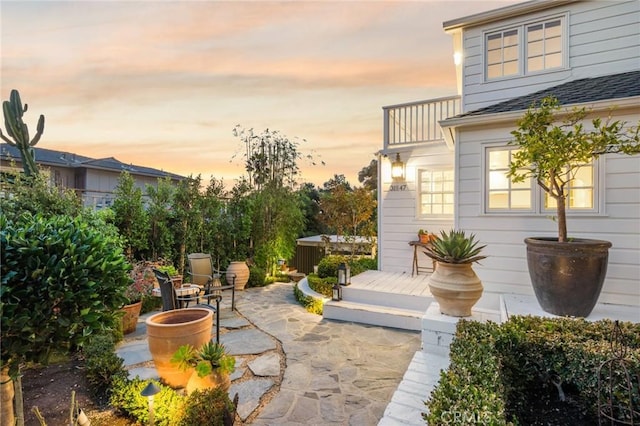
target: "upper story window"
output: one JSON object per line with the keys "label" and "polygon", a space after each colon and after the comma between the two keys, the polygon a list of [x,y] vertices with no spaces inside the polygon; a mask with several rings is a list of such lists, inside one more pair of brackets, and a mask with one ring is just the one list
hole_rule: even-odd
{"label": "upper story window", "polygon": [[564,37],[563,33],[564,23],[564,18],[556,18],[549,20],[526,24],[485,34],[486,70],[486,80],[496,79],[504,77],[533,73],[555,68],[563,67],[564,57]]}
{"label": "upper story window", "polygon": [[454,173],[453,169],[447,169],[445,170],[419,170],[418,174],[419,190],[419,216],[436,215],[452,215],[454,211]]}

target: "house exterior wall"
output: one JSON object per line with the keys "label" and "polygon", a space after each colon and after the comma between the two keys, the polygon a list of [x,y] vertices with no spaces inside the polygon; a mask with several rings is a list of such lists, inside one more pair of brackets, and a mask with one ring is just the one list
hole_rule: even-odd
{"label": "house exterior wall", "polygon": [[[640,23],[640,7],[638,1],[592,1],[571,3],[523,16],[515,16],[499,21],[479,26],[463,29],[464,58],[463,63],[463,112],[470,111],[580,78],[591,77],[637,70],[640,63],[640,49],[638,42]],[[557,17],[565,17],[565,68],[521,76],[508,77],[493,81],[486,81],[484,77],[484,37],[485,33],[541,19]]]}
{"label": "house exterior wall", "polygon": [[[483,204],[485,175],[483,161],[485,146],[504,145],[511,137],[510,133],[516,123],[491,126],[486,123],[479,127],[465,128],[458,133],[456,152],[458,162],[456,227],[475,234],[482,243],[487,245],[484,252],[488,257],[474,267],[486,290],[480,305],[495,306],[500,293],[533,295],[526,259],[525,238],[534,236],[557,237],[557,223],[544,214],[525,214],[517,213],[505,214],[485,213]],[[604,179],[604,201],[598,214],[572,214],[568,212],[567,220],[569,237],[599,239],[610,241],[613,245],[609,252],[608,273],[598,302],[640,306],[640,189],[640,156],[607,155],[600,158],[600,174]],[[640,105],[635,109],[615,118],[636,124],[640,119]]]}
{"label": "house exterior wall", "polygon": [[[96,169],[84,169],[85,177],[85,190],[83,197],[85,206],[90,206],[96,208],[101,208],[110,206],[115,198],[114,189],[117,187],[120,174],[112,171]],[[157,187],[158,178],[154,177],[138,175],[130,173],[134,180],[135,187],[141,189],[143,194],[146,194],[146,185]]]}
{"label": "house exterior wall", "polygon": [[[390,272],[403,272],[411,274],[412,270],[413,249],[408,242],[418,240],[417,232],[422,228],[437,234],[441,230],[447,230],[453,227],[453,215],[431,217],[429,219],[418,217],[418,187],[417,183],[418,169],[432,169],[453,168],[453,152],[445,144],[443,140],[429,144],[427,147],[413,148],[406,147],[404,151],[400,151],[401,159],[405,160],[405,183],[393,183],[391,177],[390,162],[388,158],[378,160],[381,167],[381,180],[378,193],[379,218],[378,229],[380,251],[378,255],[380,270]],[[420,251],[420,266],[430,261]]]}

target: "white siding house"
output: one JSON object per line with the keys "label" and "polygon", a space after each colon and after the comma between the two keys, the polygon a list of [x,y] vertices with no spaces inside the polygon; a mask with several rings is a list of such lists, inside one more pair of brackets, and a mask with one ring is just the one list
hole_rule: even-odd
{"label": "white siding house", "polygon": [[[533,294],[528,273],[524,238],[532,236],[557,236],[557,224],[550,218],[554,211],[545,209],[543,195],[533,182],[529,188],[500,187],[498,192],[493,179],[504,175],[504,165],[508,163],[510,133],[531,103],[548,95],[555,95],[565,107],[592,107],[594,116],[606,117],[613,107],[613,118],[637,125],[640,120],[640,2],[636,1],[530,1],[444,23],[444,30],[452,36],[457,69],[459,94],[447,100],[458,104],[457,108],[444,108],[442,99],[384,107],[385,138],[380,160],[379,193],[379,270],[411,273],[413,249],[408,245],[421,227],[436,232],[453,228],[476,234],[489,257],[474,267],[486,288],[479,306],[496,309],[500,294]],[[640,306],[640,156],[603,156],[594,163],[582,196],[568,212],[568,232],[572,237],[611,240],[608,271],[599,302]],[[404,180],[392,181],[391,164],[398,153],[405,166]],[[423,129],[438,129],[434,134]]]}

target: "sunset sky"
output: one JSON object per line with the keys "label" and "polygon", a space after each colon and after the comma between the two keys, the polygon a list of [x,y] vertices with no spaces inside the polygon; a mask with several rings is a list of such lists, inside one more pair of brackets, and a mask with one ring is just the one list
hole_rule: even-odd
{"label": "sunset sky", "polygon": [[231,133],[236,124],[260,132],[268,127],[300,142],[300,151],[326,163],[316,167],[301,161],[302,180],[320,185],[336,174],[344,174],[351,183],[358,185],[357,174],[382,146],[382,106],[456,94],[451,36],[444,34],[442,22],[512,4],[516,1],[314,1],[278,2],[256,1],[102,1],[0,1],[1,98],[7,100],[11,89],[18,89],[24,102],[30,104],[25,119],[33,133],[39,114],[46,115],[45,132],[37,147],[66,151],[97,158],[112,156],[124,162],[158,168],[185,176],[200,174],[206,183],[212,175],[230,185],[245,172],[240,159],[242,143]]}

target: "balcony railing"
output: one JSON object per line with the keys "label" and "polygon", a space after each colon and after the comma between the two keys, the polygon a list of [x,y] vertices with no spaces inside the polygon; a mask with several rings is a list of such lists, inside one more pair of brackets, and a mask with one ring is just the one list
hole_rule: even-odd
{"label": "balcony railing", "polygon": [[384,148],[407,144],[431,142],[441,140],[442,136],[438,122],[461,113],[461,103],[459,95],[429,100],[383,107],[384,115]]}

